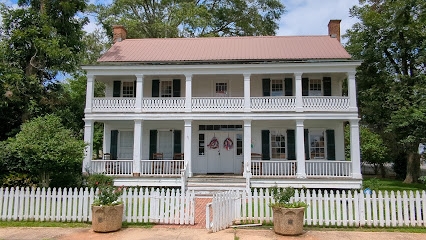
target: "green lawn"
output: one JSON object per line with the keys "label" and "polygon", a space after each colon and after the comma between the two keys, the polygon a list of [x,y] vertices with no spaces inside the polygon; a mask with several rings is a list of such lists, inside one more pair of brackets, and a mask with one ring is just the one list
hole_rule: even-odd
{"label": "green lawn", "polygon": [[[392,191],[390,190],[397,191],[401,191],[405,190],[408,191],[413,190],[413,191],[417,190],[422,191],[422,190],[426,190],[426,184],[418,183],[407,184],[402,181],[403,180],[387,179],[377,178],[380,186],[377,189],[385,191],[383,190]],[[365,181],[373,178],[375,177],[367,177],[365,175],[363,181]]]}

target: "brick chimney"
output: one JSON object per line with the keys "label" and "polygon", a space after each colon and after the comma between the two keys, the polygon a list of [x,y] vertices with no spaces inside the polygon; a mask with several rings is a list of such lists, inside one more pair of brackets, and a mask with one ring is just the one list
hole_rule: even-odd
{"label": "brick chimney", "polygon": [[335,38],[340,42],[340,24],[341,20],[330,20],[328,26],[328,33],[330,37]]}
{"label": "brick chimney", "polygon": [[125,26],[119,25],[113,25],[113,43],[120,42],[126,39],[127,35],[127,30],[123,27]]}

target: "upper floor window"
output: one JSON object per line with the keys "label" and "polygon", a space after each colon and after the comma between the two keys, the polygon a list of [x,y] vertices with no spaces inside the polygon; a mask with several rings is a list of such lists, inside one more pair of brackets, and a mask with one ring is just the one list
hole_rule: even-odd
{"label": "upper floor window", "polygon": [[215,92],[217,97],[222,97],[227,96],[228,91],[227,84],[226,82],[218,82],[217,81],[216,86]]}
{"label": "upper floor window", "polygon": [[122,90],[122,97],[135,97],[134,94],[134,82],[123,82],[122,87],[123,85]]}
{"label": "upper floor window", "polygon": [[284,90],[283,81],[281,80],[271,80],[271,96],[283,96],[284,94]]}
{"label": "upper floor window", "polygon": [[309,96],[322,96],[322,80],[320,79],[310,79],[309,84]]}
{"label": "upper floor window", "polygon": [[286,159],[286,143],[285,139],[286,139],[284,130],[273,130],[270,132],[271,142],[271,155],[272,159]]}
{"label": "upper floor window", "polygon": [[310,158],[313,159],[325,159],[325,142],[324,131],[320,130],[312,130],[309,132],[310,142]]}
{"label": "upper floor window", "polygon": [[168,81],[161,81],[160,84],[160,96],[163,97],[172,97],[173,95],[173,91],[172,87],[173,85],[171,80],[166,80]]}

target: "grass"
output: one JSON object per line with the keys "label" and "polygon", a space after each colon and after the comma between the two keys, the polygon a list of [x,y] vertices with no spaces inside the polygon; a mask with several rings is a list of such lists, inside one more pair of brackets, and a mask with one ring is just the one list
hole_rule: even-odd
{"label": "grass", "polygon": [[[0,221],[0,228],[11,227],[53,227],[74,228],[89,228],[91,227],[91,223],[69,222],[48,222],[28,221]],[[125,228],[151,228],[155,224],[151,223],[131,223],[123,222],[122,227]]]}
{"label": "grass", "polygon": [[[377,178],[377,180],[379,184],[378,189],[383,191],[387,190],[388,191],[404,191],[402,190],[408,191],[412,190],[413,191],[420,190],[418,191],[426,190],[426,184],[418,183],[408,183],[410,184],[405,183],[401,180]],[[364,181],[366,181],[370,179],[372,179],[375,177],[364,177]]]}

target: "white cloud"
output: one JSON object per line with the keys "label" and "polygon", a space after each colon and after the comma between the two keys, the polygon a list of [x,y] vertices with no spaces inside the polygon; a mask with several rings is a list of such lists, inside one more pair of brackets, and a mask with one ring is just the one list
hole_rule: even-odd
{"label": "white cloud", "polygon": [[330,19],[341,19],[341,35],[345,34],[346,30],[359,20],[349,17],[349,9],[353,6],[358,4],[358,0],[281,0],[286,7],[287,12],[281,19],[277,35],[283,36],[294,35],[328,35],[328,28],[327,26]]}

